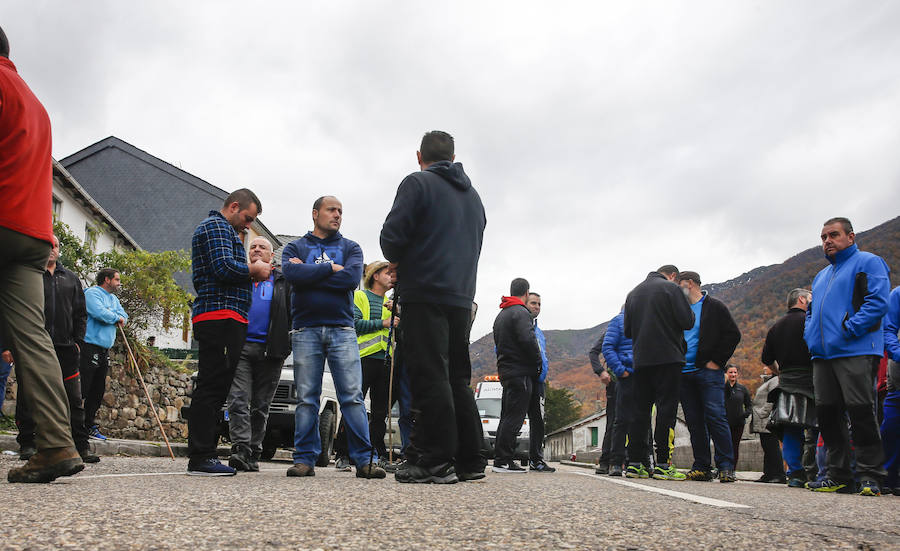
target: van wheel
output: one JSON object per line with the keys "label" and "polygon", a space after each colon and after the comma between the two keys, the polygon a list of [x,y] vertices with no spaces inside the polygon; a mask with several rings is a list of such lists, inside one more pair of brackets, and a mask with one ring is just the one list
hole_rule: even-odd
{"label": "van wheel", "polygon": [[322,451],[316,461],[316,466],[325,467],[329,464],[332,451],[335,429],[335,415],[333,409],[327,408],[320,414],[319,424],[320,436],[322,447]]}
{"label": "van wheel", "polygon": [[277,447],[273,446],[269,447],[263,446],[260,457],[264,461],[268,461],[272,459],[277,451]]}

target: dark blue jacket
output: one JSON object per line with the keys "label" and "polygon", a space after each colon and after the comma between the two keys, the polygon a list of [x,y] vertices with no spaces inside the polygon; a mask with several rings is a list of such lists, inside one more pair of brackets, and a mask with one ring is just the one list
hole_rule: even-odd
{"label": "dark blue jacket", "polygon": [[[362,273],[363,256],[360,246],[355,242],[345,238],[338,232],[326,239],[320,239],[308,231],[306,235],[288,244],[282,253],[282,272],[292,287],[292,325],[294,329],[317,326],[336,326],[353,327],[353,292],[358,286]],[[337,272],[332,271],[332,262],[341,265],[345,268]],[[292,257],[300,258],[302,265],[289,262]]]}
{"label": "dark blue jacket", "polygon": [[534,326],[535,336],[538,342],[541,354],[542,362],[542,369],[537,382],[543,383],[546,379],[549,369],[549,362],[546,353],[546,339],[544,333],[539,327],[535,319]]}
{"label": "dark blue jacket", "polygon": [[808,309],[804,332],[804,337],[812,358],[825,359],[867,355],[882,356],[884,349],[882,319],[887,312],[890,289],[889,268],[883,259],[871,253],[859,251],[858,246],[854,244],[831,257],[825,256],[831,264],[817,274],[812,285],[812,303]]}
{"label": "dark blue jacket", "polygon": [[611,369],[617,378],[621,378],[625,372],[632,373],[634,369],[633,362],[632,340],[624,336],[624,313],[621,312],[613,318],[608,325],[601,349],[605,360],[609,369]]}

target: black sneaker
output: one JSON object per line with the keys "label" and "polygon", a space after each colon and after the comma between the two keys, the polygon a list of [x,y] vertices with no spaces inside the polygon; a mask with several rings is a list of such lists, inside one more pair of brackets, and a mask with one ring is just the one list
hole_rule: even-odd
{"label": "black sneaker", "polygon": [[248,463],[249,467],[248,472],[259,472],[259,461],[261,454],[260,450],[252,452]]}
{"label": "black sneaker", "polygon": [[401,483],[422,483],[451,484],[459,482],[454,466],[449,463],[444,463],[428,468],[407,463],[395,472],[395,479]]}
{"label": "black sneaker", "polygon": [[623,470],[621,465],[612,465],[609,469],[608,476],[612,476],[619,477],[623,476]]}
{"label": "black sneaker", "polygon": [[499,473],[527,473],[526,469],[522,468],[517,462],[513,460],[505,461],[499,461],[495,460],[492,468],[492,472]]}
{"label": "black sneaker", "polygon": [[599,475],[606,474],[608,474],[610,469],[610,465],[600,463],[595,469],[594,472]]}
{"label": "black sneaker", "polygon": [[556,471],[556,469],[548,465],[542,460],[538,462],[530,462],[529,466],[529,470],[537,472],[552,473]]}
{"label": "black sneaker", "polygon": [[486,476],[483,470],[482,471],[462,472],[457,472],[457,477],[460,482],[480,480],[485,478]]}
{"label": "black sneaker", "polygon": [[88,449],[84,450],[79,450],[79,455],[81,456],[83,463],[96,463],[100,462],[100,458],[98,455],[94,454]]}

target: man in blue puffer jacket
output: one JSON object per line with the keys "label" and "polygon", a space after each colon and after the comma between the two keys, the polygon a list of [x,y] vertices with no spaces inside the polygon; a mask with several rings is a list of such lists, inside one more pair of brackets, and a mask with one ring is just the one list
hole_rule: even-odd
{"label": "man in blue puffer jacket", "polygon": [[632,340],[624,336],[624,313],[621,312],[610,321],[603,342],[601,350],[608,368],[612,370],[617,380],[616,397],[616,410],[613,428],[609,471],[608,476],[621,476],[625,459],[625,446],[626,438],[633,415],[633,380],[630,375],[634,372],[633,363]]}
{"label": "man in blue puffer jacket", "polygon": [[812,302],[807,312],[804,337],[813,360],[813,375],[816,409],[820,431],[827,449],[827,476],[823,481],[806,483],[813,491],[851,493],[855,491],[850,465],[850,447],[846,421],[849,416],[860,484],[858,490],[861,495],[880,495],[880,484],[885,474],[883,450],[874,410],[875,396],[874,385],[877,365],[884,350],[882,319],[887,312],[890,288],[889,268],[883,259],[871,253],[859,251],[850,221],[845,218],[833,218],[825,222],[821,235],[824,253],[831,264],[818,273],[812,284]]}
{"label": "man in blue puffer jacket", "polygon": [[530,311],[534,320],[534,333],[539,345],[542,363],[541,371],[533,387],[531,399],[529,404],[528,415],[530,425],[529,434],[529,454],[530,470],[541,472],[555,472],[555,468],[549,466],[544,462],[543,453],[543,442],[545,430],[544,417],[545,391],[545,382],[549,368],[549,363],[546,351],[546,337],[538,325],[537,320],[541,310],[541,295],[530,291],[525,305]]}

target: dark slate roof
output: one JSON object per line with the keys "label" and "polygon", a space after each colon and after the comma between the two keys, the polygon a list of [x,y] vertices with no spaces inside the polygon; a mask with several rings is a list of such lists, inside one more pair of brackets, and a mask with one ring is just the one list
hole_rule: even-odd
{"label": "dark slate roof", "polygon": [[274,252],[274,263],[276,266],[280,266],[284,247],[291,242],[303,236],[295,236],[284,234],[278,234],[277,237],[282,244],[276,248]]}
{"label": "dark slate roof", "polygon": [[[120,139],[111,136],[60,160],[60,163],[142,248],[149,251],[180,250],[190,251],[192,234],[197,224],[207,216],[210,210],[218,210],[227,196],[227,192],[144,151]],[[254,230],[270,239],[276,247],[281,245],[278,239],[258,220],[253,224]]]}

